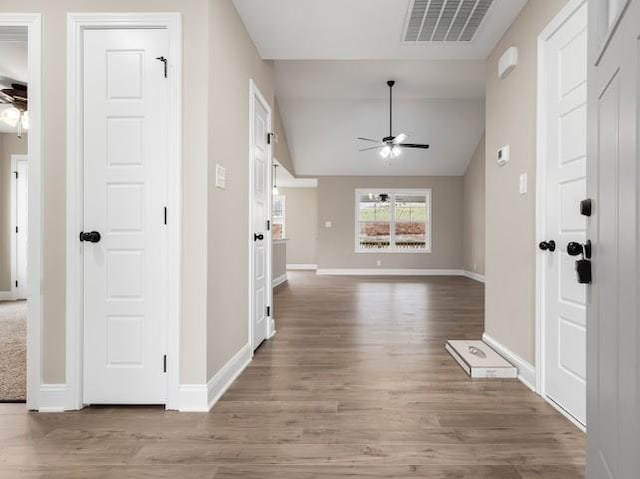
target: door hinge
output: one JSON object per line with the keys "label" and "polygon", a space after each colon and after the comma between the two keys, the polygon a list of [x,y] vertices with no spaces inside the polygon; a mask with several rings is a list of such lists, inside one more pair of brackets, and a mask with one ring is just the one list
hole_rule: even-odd
{"label": "door hinge", "polygon": [[16,279],[15,284],[16,289],[18,286],[18,282]]}
{"label": "door hinge", "polygon": [[19,231],[19,227],[17,225],[15,228],[15,232],[17,235]]}
{"label": "door hinge", "polygon": [[270,317],[271,313],[271,308],[272,307],[268,306],[266,308],[266,313],[267,317]]}
{"label": "door hinge", "polygon": [[159,56],[161,57],[157,57],[156,59],[164,63],[164,77],[167,78],[168,76],[168,59],[163,56]]}
{"label": "door hinge", "polygon": [[163,357],[163,372],[166,373],[167,371],[167,357],[166,353]]}
{"label": "door hinge", "polygon": [[266,220],[266,230],[269,231],[271,230],[271,222],[270,220]]}
{"label": "door hinge", "polygon": [[164,210],[164,225],[167,225],[167,208],[165,205]]}
{"label": "door hinge", "polygon": [[17,180],[19,176],[19,175],[18,171],[16,171],[14,172],[15,176],[16,181]]}
{"label": "door hinge", "polygon": [[277,136],[275,133],[271,132],[267,134],[267,144],[271,144],[274,142],[272,141],[277,141]]}

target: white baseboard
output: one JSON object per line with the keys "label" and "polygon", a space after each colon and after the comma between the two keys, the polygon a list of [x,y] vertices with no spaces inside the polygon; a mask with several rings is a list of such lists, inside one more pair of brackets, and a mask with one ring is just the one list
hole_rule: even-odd
{"label": "white baseboard", "polygon": [[186,384],[180,385],[180,404],[179,411],[184,412],[206,412],[210,410],[251,361],[251,348],[248,343],[240,349],[206,384]]}
{"label": "white baseboard", "polygon": [[316,270],[317,268],[317,264],[287,264],[286,267],[287,270]]}
{"label": "white baseboard", "polygon": [[285,274],[273,279],[272,282],[272,287],[274,288],[287,281],[288,280],[286,272],[285,273]]}
{"label": "white baseboard", "polygon": [[15,299],[15,296],[13,291],[0,291],[0,301],[11,301]]}
{"label": "white baseboard", "polygon": [[463,273],[464,276],[470,279],[472,279],[482,283],[485,283],[485,276],[481,274],[465,270]]}
{"label": "white baseboard", "polygon": [[318,275],[340,275],[363,276],[464,276],[464,270],[452,269],[391,269],[379,268],[357,269],[345,269],[324,268],[316,270]]}
{"label": "white baseboard", "polygon": [[67,384],[41,384],[40,389],[40,394],[38,411],[42,413],[52,413],[63,412],[66,410],[67,396]]}
{"label": "white baseboard", "polygon": [[208,397],[208,410],[210,410],[248,365],[251,361],[252,357],[251,345],[247,343],[210,379],[207,385]]}
{"label": "white baseboard", "polygon": [[533,391],[536,392],[536,372],[535,367],[507,348],[486,333],[483,333],[482,340],[490,346],[497,352],[514,365],[518,370],[518,379]]}

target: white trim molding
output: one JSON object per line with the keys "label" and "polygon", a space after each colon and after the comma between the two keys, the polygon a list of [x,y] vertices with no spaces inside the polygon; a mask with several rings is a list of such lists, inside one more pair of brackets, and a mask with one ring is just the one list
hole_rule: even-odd
{"label": "white trim molding", "polygon": [[529,388],[536,393],[535,381],[536,381],[536,368],[512,351],[490,336],[485,332],[482,337],[482,340],[512,364],[518,369],[518,379]]}
{"label": "white trim molding", "polygon": [[66,410],[67,398],[67,384],[42,384],[40,388],[40,404],[38,410],[39,412],[48,413],[63,412]]}
{"label": "white trim molding", "polygon": [[43,254],[43,213],[42,174],[43,156],[42,140],[43,134],[42,123],[42,18],[41,13],[0,13],[0,26],[19,27],[27,27],[29,103],[29,119],[28,152],[29,158],[28,205],[28,236],[30,240],[28,244],[27,328],[27,409],[38,410],[40,406],[42,378],[42,339],[41,332],[42,316],[42,289],[41,285],[43,276],[42,258]]}
{"label": "white trim molding", "polygon": [[358,276],[464,276],[464,271],[460,269],[390,269],[374,268],[360,269],[320,268],[316,271],[318,275],[335,275]]}
{"label": "white trim molding", "polygon": [[182,156],[182,18],[180,13],[68,13],[67,18],[67,171],[66,281],[66,347],[67,409],[79,409],[83,408],[83,318],[82,286],[83,282],[82,251],[76,235],[82,230],[83,170],[82,120],[83,116],[82,87],[83,76],[82,55],[83,32],[88,29],[151,28],[166,29],[169,35],[168,68],[168,78],[169,84],[167,124],[169,158],[167,175],[169,179],[167,193],[168,263],[167,388],[166,409],[178,409],[180,398],[179,373],[179,358],[182,288],[181,268]]}
{"label": "white trim molding", "polygon": [[284,274],[272,280],[272,287],[275,288],[280,285],[284,283],[288,280],[286,272]]}
{"label": "white trim molding", "polygon": [[180,385],[180,405],[179,410],[183,412],[208,412],[217,402],[249,364],[252,358],[251,345],[247,343],[209,380],[207,384],[190,384]]}
{"label": "white trim molding", "polygon": [[465,270],[463,273],[464,276],[470,279],[483,283],[485,283],[485,276],[482,274]]}
{"label": "white trim molding", "polygon": [[286,264],[286,269],[289,270],[316,270],[318,269],[317,264],[299,264],[295,263],[297,264]]}

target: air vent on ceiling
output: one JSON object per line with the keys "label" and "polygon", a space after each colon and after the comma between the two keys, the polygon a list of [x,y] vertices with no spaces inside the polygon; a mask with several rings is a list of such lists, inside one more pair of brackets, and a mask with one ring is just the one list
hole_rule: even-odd
{"label": "air vent on ceiling", "polygon": [[494,0],[413,0],[410,6],[403,41],[412,43],[423,42],[471,42],[479,28]]}

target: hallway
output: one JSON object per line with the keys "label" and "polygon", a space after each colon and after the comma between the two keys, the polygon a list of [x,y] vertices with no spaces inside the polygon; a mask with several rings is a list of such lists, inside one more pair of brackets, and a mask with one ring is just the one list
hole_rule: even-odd
{"label": "hallway", "polygon": [[159,408],[88,408],[78,413],[48,414],[26,413],[23,405],[0,405],[0,477],[25,478],[110,478],[143,477],[299,479],[349,477],[507,479],[570,479],[583,477],[584,435],[519,381],[470,381],[442,347],[446,338],[480,337],[482,331],[483,285],[461,277],[397,278],[327,277],[304,272],[289,272],[289,282],[276,291],[275,313],[278,334],[259,348],[252,363],[209,414],[167,412]]}

